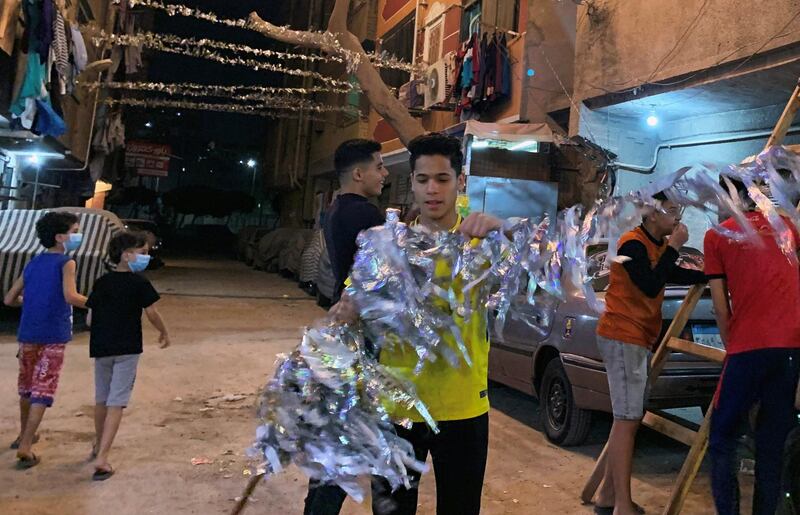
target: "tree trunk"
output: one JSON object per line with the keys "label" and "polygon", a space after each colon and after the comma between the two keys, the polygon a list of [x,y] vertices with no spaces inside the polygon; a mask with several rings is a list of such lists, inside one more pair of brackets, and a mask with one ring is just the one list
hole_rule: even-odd
{"label": "tree trunk", "polygon": [[373,65],[357,37],[347,29],[347,20],[351,0],[336,0],[328,25],[328,33],[317,33],[293,30],[276,26],[263,20],[254,12],[250,14],[250,22],[252,27],[266,36],[288,44],[318,49],[329,54],[337,54],[339,47],[359,55],[361,60],[355,72],[361,88],[375,111],[379,114],[394,128],[403,144],[407,145],[414,138],[426,132],[419,120],[412,117],[407,109],[392,93],[381,78],[377,68]]}

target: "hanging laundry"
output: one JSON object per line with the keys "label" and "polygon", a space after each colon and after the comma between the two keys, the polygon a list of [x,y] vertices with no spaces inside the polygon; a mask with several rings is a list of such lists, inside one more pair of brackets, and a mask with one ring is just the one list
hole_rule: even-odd
{"label": "hanging laundry", "polygon": [[[143,65],[142,56],[142,44],[139,45],[129,45],[125,47],[126,74],[136,74]],[[135,35],[136,30],[135,23],[135,16],[129,15],[127,20],[125,33],[128,35]]]}
{"label": "hanging laundry", "polygon": [[79,29],[75,26],[71,24],[70,29],[72,48],[72,62],[76,75],[80,74],[86,67],[88,63],[88,55],[83,37]]}
{"label": "hanging laundry", "polygon": [[[47,98],[47,91],[45,85],[46,70],[45,65],[41,63],[40,57],[38,53],[30,53],[27,57],[27,62],[25,76],[19,92],[12,104],[10,110],[12,114],[19,118],[22,118],[22,126],[27,129],[31,128],[33,122],[32,109],[35,115],[35,98]],[[27,115],[22,117],[23,113]]]}
{"label": "hanging laundry", "polygon": [[54,37],[51,52],[58,76],[59,90],[63,96],[67,91],[67,83],[70,75],[69,62],[69,50],[66,33],[65,21],[60,11],[57,11],[53,23],[53,31]]}
{"label": "hanging laundry", "polygon": [[50,48],[53,41],[53,26],[56,10],[52,0],[25,0],[31,2],[35,9],[38,8],[40,17],[35,29],[36,38],[38,43],[35,50],[39,55],[42,62],[46,62],[50,53]]}
{"label": "hanging laundry", "polygon": [[64,121],[52,108],[48,100],[36,99],[37,113],[32,132],[39,135],[57,137],[63,135],[66,131],[66,125]]}

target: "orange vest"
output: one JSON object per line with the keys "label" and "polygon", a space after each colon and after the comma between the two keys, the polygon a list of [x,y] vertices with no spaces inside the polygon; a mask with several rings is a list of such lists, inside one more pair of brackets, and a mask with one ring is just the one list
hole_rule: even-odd
{"label": "orange vest", "polygon": [[[606,308],[598,323],[597,334],[606,338],[650,348],[656,344],[662,328],[662,305],[664,297],[664,288],[656,298],[648,298],[633,282],[622,264],[613,261],[610,268],[610,282],[605,298]],[[666,240],[659,246],[651,240],[640,226],[620,237],[618,248],[628,241],[635,240],[645,245],[652,268],[656,265],[667,248]]]}

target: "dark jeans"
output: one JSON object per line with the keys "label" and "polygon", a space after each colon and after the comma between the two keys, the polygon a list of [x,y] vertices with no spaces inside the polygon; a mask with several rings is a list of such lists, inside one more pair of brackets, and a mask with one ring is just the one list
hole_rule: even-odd
{"label": "dark jeans", "polygon": [[755,404],[760,403],[755,431],[756,454],[755,485],[753,513],[760,515],[773,515],[777,509],[781,487],[781,475],[785,441],[793,425],[794,412],[793,407],[800,366],[800,350],[772,348],[741,353],[728,356],[721,379],[719,394],[712,416],[709,441],[709,452],[712,462],[712,487],[716,508],[720,515],[739,514],[739,498],[737,444],[740,425]]}
{"label": "dark jeans", "polygon": [[[440,433],[434,434],[425,423],[415,423],[410,430],[396,426],[397,434],[412,443],[417,459],[424,462],[431,453],[436,484],[437,515],[476,515],[480,513],[480,506],[488,446],[488,413],[475,418],[455,421],[438,422]],[[401,488],[393,492],[387,480],[377,477],[372,478],[372,507],[374,515],[416,515],[418,500],[418,489],[420,474],[411,471],[412,489]],[[310,481],[308,494],[305,501],[304,515],[338,515],[347,494],[336,485],[323,485],[315,481]]]}
{"label": "dark jeans", "polygon": [[[431,453],[436,484],[436,511],[438,515],[479,515],[488,446],[488,413],[475,418],[438,423],[440,433],[434,434],[425,423],[415,423],[410,430],[400,427],[396,428],[398,434],[412,443],[417,459],[424,462]],[[372,483],[373,515],[415,515],[417,510],[418,498],[419,474],[413,473],[412,489],[401,488],[393,493],[386,479],[374,477]]]}
{"label": "dark jeans", "polygon": [[318,481],[310,480],[308,492],[305,502],[304,515],[338,515],[347,496],[344,490],[335,485],[321,484]]}

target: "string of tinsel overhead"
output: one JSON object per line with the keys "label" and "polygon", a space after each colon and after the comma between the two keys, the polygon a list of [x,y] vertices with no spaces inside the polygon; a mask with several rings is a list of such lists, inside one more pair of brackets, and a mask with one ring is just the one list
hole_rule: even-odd
{"label": "string of tinsel overhead", "polygon": [[[181,16],[194,18],[217,24],[250,30],[254,30],[249,19],[230,19],[219,17],[213,14],[178,4],[168,4],[158,0],[128,0],[130,7],[141,6],[165,12],[170,16]],[[343,48],[334,34],[328,31],[321,31],[303,30],[300,37],[306,37],[309,42],[318,42],[321,38],[326,47],[335,49],[337,55],[342,58],[348,67],[357,67],[361,59],[361,54]],[[412,73],[422,70],[421,69],[394,56],[388,55],[384,52],[380,54],[374,53],[367,53],[370,59],[376,67],[396,69]],[[293,29],[286,27],[278,27],[277,30],[295,33]],[[114,3],[119,4],[122,0],[114,0]]]}
{"label": "string of tinsel overhead", "polygon": [[[158,99],[149,99],[127,98],[118,99],[108,98],[103,102],[110,106],[119,105],[147,108],[168,108],[188,110],[195,110],[225,112],[266,117],[271,118],[297,119],[299,114],[275,110],[269,105],[264,106],[222,103],[195,102]],[[312,116],[308,119],[315,121],[325,122],[324,119]]]}
{"label": "string of tinsel overhead", "polygon": [[165,93],[172,96],[207,97],[215,97],[231,99],[237,102],[254,102],[261,106],[276,109],[300,110],[319,113],[326,112],[344,112],[357,115],[357,109],[349,105],[336,105],[313,102],[305,98],[282,95],[272,95],[260,93],[253,93],[245,94],[227,91],[217,91],[191,90],[167,92],[153,87],[146,83],[137,84],[117,83],[106,83],[96,82],[86,85],[91,91],[100,88],[119,89],[129,91]]}
{"label": "string of tinsel overhead", "polygon": [[253,95],[272,95],[278,97],[299,98],[300,96],[321,93],[341,94],[350,92],[350,88],[316,86],[308,88],[276,87],[245,85],[236,85],[232,86],[191,83],[134,82],[104,82],[97,81],[80,84],[91,90],[102,88],[126,90],[159,92],[171,95],[202,96],[228,96],[245,99],[258,98]]}
{"label": "string of tinsel overhead", "polygon": [[[142,32],[125,36],[127,44],[148,46],[146,42],[157,41],[167,45],[175,45],[183,47],[209,48],[284,60],[301,60],[311,62],[331,62],[345,64],[349,73],[353,73],[359,64],[358,55],[353,53],[355,57],[350,56],[307,54],[288,52],[284,52],[267,49],[254,48],[248,45],[233,43],[205,38],[198,39],[189,37],[183,37],[170,34],[160,34],[148,32]],[[396,57],[385,53],[380,55],[371,54],[370,58],[376,67],[384,69],[395,69],[411,73],[415,71],[414,66]],[[116,44],[123,44],[115,41],[112,35],[102,31],[93,39],[97,42],[110,42]]]}
{"label": "string of tinsel overhead", "polygon": [[[228,65],[245,66],[255,70],[263,70],[291,75],[311,78],[332,86],[353,88],[352,84],[348,81],[333,78],[313,71],[291,68],[278,64],[262,62],[254,59],[224,56],[207,48],[175,47],[164,43],[156,39],[145,39],[140,42],[145,47],[164,52],[206,59]],[[132,40],[133,36],[123,35],[107,35],[104,40],[116,45],[138,45],[139,41]],[[97,45],[104,39],[93,39]]]}

